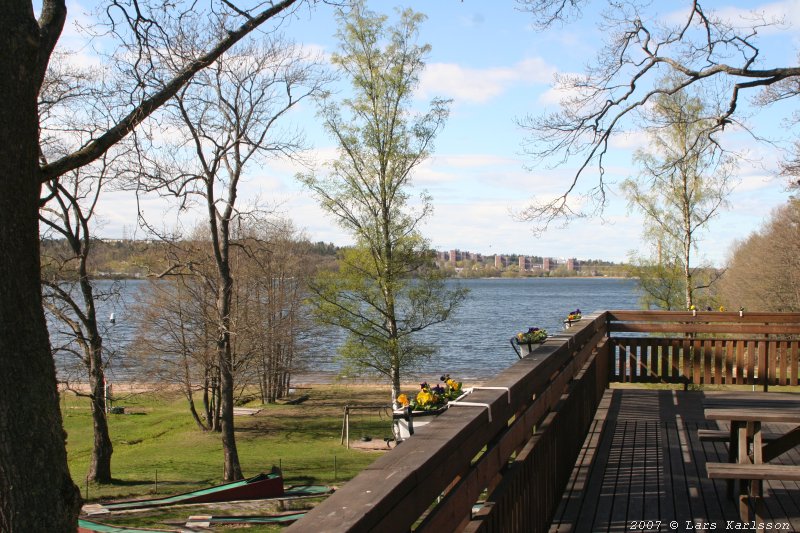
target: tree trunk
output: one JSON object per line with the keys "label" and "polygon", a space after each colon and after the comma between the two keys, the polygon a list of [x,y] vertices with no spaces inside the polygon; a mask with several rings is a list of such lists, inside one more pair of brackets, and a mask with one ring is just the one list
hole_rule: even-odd
{"label": "tree trunk", "polygon": [[213,395],[213,431],[217,432],[221,432],[221,413],[220,409],[221,401],[221,397],[219,381],[219,376],[215,377],[212,391]]}
{"label": "tree trunk", "polygon": [[40,276],[38,209],[40,187],[38,157],[37,67],[39,48],[38,30],[29,4],[22,2],[5,2],[0,23],[0,95],[0,261],[0,532],[75,532],[81,497],[69,474],[55,371],[43,309]]}
{"label": "tree trunk", "polygon": [[111,459],[113,452],[113,447],[110,437],[106,412],[105,389],[105,379],[102,365],[101,346],[99,336],[92,344],[92,356],[90,372],[91,394],[91,401],[94,439],[92,453],[87,478],[98,483],[108,483],[112,482],[111,469]]}
{"label": "tree trunk", "polygon": [[93,289],[86,270],[86,261],[88,250],[88,241],[87,247],[80,259],[80,285],[86,313],[85,327],[87,331],[89,353],[86,354],[91,390],[91,402],[94,440],[89,469],[87,473],[87,479],[99,483],[108,483],[112,482],[111,467],[111,460],[113,452],[113,447],[109,432],[106,409],[106,382],[104,372],[102,352],[102,338],[99,331],[94,303]]}
{"label": "tree trunk", "polygon": [[687,214],[685,222],[685,227],[683,248],[683,261],[685,288],[686,308],[690,310],[694,303],[693,298],[694,289],[693,288],[692,272],[690,266],[692,241],[691,226],[691,221]]}
{"label": "tree trunk", "polygon": [[190,383],[186,382],[184,385],[184,393],[186,397],[189,406],[190,412],[193,418],[199,429],[203,431],[207,431],[208,429],[200,417],[198,413],[194,402],[192,388]]}
{"label": "tree trunk", "polygon": [[393,365],[391,372],[391,402],[394,409],[401,407],[398,403],[397,399],[401,392],[399,365]]}
{"label": "tree trunk", "polygon": [[232,354],[230,332],[230,313],[232,290],[232,280],[228,274],[223,285],[221,297],[218,301],[221,323],[220,338],[218,342],[218,361],[220,376],[220,416],[224,461],[224,481],[235,481],[243,479],[235,438],[234,417],[233,411],[234,405],[234,387]]}

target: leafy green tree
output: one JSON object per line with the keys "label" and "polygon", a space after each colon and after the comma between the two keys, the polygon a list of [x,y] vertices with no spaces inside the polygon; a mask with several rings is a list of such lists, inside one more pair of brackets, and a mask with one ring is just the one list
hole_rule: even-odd
{"label": "leafy green tree", "polygon": [[321,274],[313,287],[312,305],[319,320],[345,329],[349,334],[340,354],[355,367],[375,371],[389,379],[393,403],[400,392],[401,371],[433,353],[435,348],[417,343],[412,334],[447,319],[466,294],[464,290],[448,290],[433,264],[428,245],[417,229],[421,220],[431,212],[430,198],[424,193],[416,210],[409,205],[409,189],[412,171],[430,153],[432,141],[448,116],[448,101],[434,99],[426,113],[412,113],[410,100],[430,47],[414,44],[423,15],[404,9],[396,26],[386,27],[387,17],[368,11],[363,2],[356,2],[349,13],[339,11],[341,53],[333,55],[333,63],[353,82],[353,97],[338,101],[324,98],[320,111],[326,127],[339,144],[339,158],[329,165],[327,176],[307,175],[299,177],[318,197],[323,208],[355,237],[356,247],[343,251],[338,272]]}
{"label": "leafy green tree", "polygon": [[[685,309],[694,305],[695,292],[707,288],[715,279],[694,279],[697,268],[693,254],[697,249],[698,238],[709,222],[725,205],[730,191],[734,165],[732,159],[720,155],[713,140],[705,134],[710,119],[706,117],[706,106],[700,98],[683,91],[656,96],[649,118],[649,148],[637,151],[635,159],[642,168],[638,178],[623,181],[622,189],[632,207],[642,214],[645,237],[658,244],[660,252],[657,272],[672,278],[676,267],[681,270]],[[674,279],[667,284],[673,287]]]}
{"label": "leafy green tree", "polygon": [[629,265],[627,269],[629,276],[637,279],[638,285],[642,292],[640,300],[643,309],[650,309],[677,310],[685,308],[685,281],[682,266],[676,263],[673,258],[665,259],[661,253],[656,253],[654,258],[636,254],[631,254]]}

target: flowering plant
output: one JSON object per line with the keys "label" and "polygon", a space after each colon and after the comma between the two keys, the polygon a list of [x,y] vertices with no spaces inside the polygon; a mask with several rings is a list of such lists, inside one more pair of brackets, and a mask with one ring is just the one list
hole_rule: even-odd
{"label": "flowering plant", "polygon": [[569,321],[573,321],[580,320],[582,317],[581,311],[579,308],[569,313],[567,319]]}
{"label": "flowering plant", "polygon": [[397,401],[405,407],[410,406],[413,411],[430,411],[440,409],[447,405],[448,402],[457,398],[462,394],[462,383],[452,379],[449,374],[441,376],[440,380],[442,383],[432,387],[426,382],[420,383],[420,390],[415,396],[410,399],[404,393],[398,396]]}
{"label": "flowering plant", "polygon": [[527,332],[521,332],[517,334],[516,339],[518,344],[523,344],[536,343],[543,342],[547,337],[547,331],[536,327],[530,327]]}

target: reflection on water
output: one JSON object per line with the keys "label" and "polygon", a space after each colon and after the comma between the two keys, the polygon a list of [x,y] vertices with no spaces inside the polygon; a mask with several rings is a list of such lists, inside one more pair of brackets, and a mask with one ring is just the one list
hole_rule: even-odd
{"label": "reflection on water", "polygon": [[[518,360],[508,341],[513,335],[532,326],[542,327],[553,333],[561,330],[563,320],[570,311],[579,308],[585,313],[609,309],[637,309],[639,296],[635,280],[596,278],[530,278],[526,279],[499,279],[449,280],[454,284],[460,284],[470,289],[469,298],[448,322],[431,327],[419,334],[422,339],[438,348],[439,352],[435,358],[422,364],[417,374],[425,379],[434,379],[443,373],[449,373],[458,380],[471,381],[490,378]],[[98,302],[98,314],[105,328],[105,345],[117,353],[108,373],[112,380],[135,380],[141,373],[127,365],[125,355],[134,334],[135,324],[131,316],[135,296],[147,281],[129,280],[121,282],[121,298]],[[315,336],[314,350],[308,349],[303,355],[304,367],[315,370],[308,378],[319,382],[339,370],[334,356],[342,337],[339,332],[332,331]],[[55,344],[64,338],[51,326],[51,339]],[[65,366],[64,361],[56,361],[63,376]],[[115,317],[113,325],[108,319],[113,312]],[[100,281],[101,287],[112,282]]]}

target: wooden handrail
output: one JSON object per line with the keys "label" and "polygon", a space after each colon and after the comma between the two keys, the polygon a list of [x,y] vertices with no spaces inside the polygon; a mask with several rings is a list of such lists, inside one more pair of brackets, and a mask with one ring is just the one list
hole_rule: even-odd
{"label": "wooden handrail", "polygon": [[[691,384],[797,385],[800,372],[800,312],[791,314],[639,311],[608,311],[585,317],[566,332],[550,339],[485,385],[507,390],[475,390],[467,400],[475,405],[449,409],[390,452],[385,454],[292,526],[289,531],[339,532],[350,531],[497,531],[546,532],[598,406],[609,381],[644,381]],[[488,493],[477,509],[479,498]]]}
{"label": "wooden handrail", "polygon": [[[477,390],[468,397],[470,402],[486,404],[488,408],[476,407],[451,408],[415,432],[414,436],[380,458],[296,523],[289,531],[313,530],[317,533],[351,531],[405,531],[415,526],[417,531],[478,530],[490,520],[504,520],[503,508],[509,505],[503,488],[519,480],[522,471],[525,484],[536,489],[537,497],[550,503],[546,513],[534,508],[526,523],[539,525],[525,526],[521,531],[545,531],[558,503],[558,498],[566,482],[608,380],[608,351],[596,350],[605,337],[606,316],[601,314],[583,319],[581,326],[571,328],[567,334],[546,341],[532,353],[498,375],[487,386],[506,387],[510,390]],[[537,476],[536,483],[524,475],[524,468],[509,468],[526,448],[538,449],[535,443],[554,438],[558,440],[560,476]],[[538,429],[539,425],[550,428],[546,421],[562,409],[570,410],[571,423],[557,425],[570,431],[566,434]],[[473,519],[472,509],[482,492],[488,489],[491,493],[483,514]],[[493,413],[490,423],[487,408]],[[577,386],[578,376],[583,383]]]}
{"label": "wooden handrail", "polygon": [[634,382],[681,383],[685,385],[757,385],[766,390],[772,385],[797,385],[800,371],[800,313],[740,313],[637,311],[609,311],[607,315],[609,335],[614,352],[614,370],[610,381]]}

